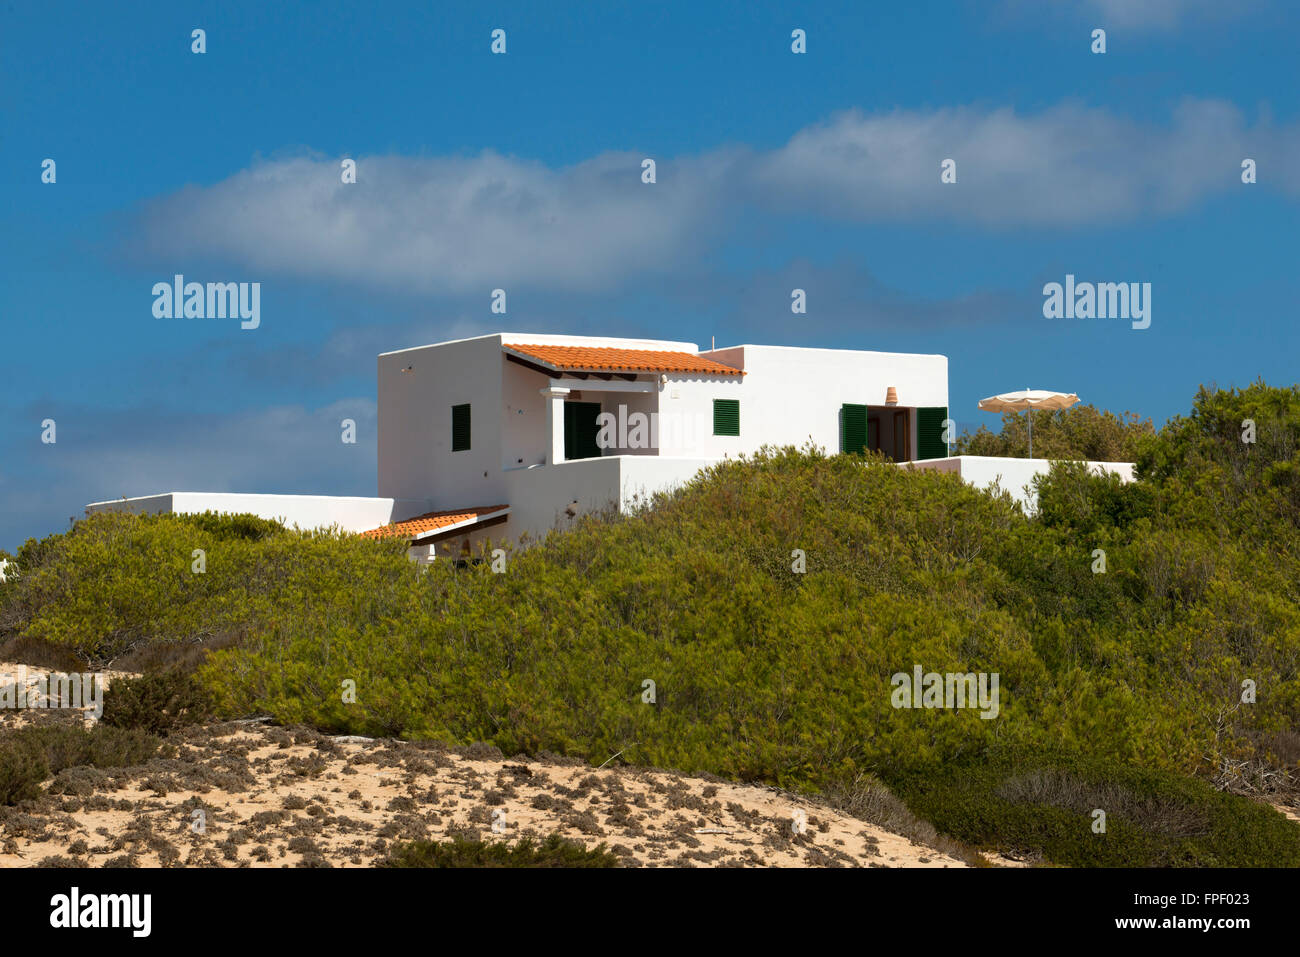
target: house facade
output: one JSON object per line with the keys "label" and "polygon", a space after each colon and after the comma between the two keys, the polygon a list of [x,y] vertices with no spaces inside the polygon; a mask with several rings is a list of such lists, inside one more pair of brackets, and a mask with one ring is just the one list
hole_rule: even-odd
{"label": "house facade", "polygon": [[879,449],[899,462],[944,457],[943,421],[947,416],[947,360],[945,356],[747,345],[702,351],[692,342],[500,333],[381,354],[378,359],[378,492],[387,499],[428,501],[431,507],[416,522],[456,515],[455,527],[425,532],[400,520],[371,534],[409,534],[417,558],[461,551],[479,538],[537,536],[594,509],[621,508],[685,481],[712,462],[754,452],[764,445],[815,445],[832,450]]}
{"label": "house facade", "polygon": [[[517,540],[565,527],[583,514],[614,508],[624,510],[687,481],[710,464],[771,446],[816,446],[829,451],[878,450],[900,464],[951,471],[980,486],[996,481],[1032,507],[1032,494],[1023,484],[1051,466],[1046,460],[949,458],[943,427],[948,416],[948,362],[940,355],[749,345],[704,350],[683,341],[497,333],[385,353],[378,357],[378,496],[372,497],[175,492],[90,504],[85,512],[247,512],[306,529],[334,525],[349,533],[405,539],[415,560],[466,555],[482,540]],[[1127,463],[1094,463],[1130,479]]]}

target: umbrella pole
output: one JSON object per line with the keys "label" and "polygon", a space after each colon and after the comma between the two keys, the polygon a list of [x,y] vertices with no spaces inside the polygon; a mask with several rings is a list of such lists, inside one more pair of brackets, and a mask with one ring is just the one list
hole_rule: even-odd
{"label": "umbrella pole", "polygon": [[1028,423],[1029,458],[1032,459],[1032,409],[1027,409]]}

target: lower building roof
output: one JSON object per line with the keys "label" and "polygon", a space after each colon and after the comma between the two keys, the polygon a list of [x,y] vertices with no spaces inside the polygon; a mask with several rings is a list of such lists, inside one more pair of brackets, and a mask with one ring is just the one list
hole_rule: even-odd
{"label": "lower building roof", "polygon": [[509,509],[507,504],[464,508],[430,512],[359,533],[363,537],[380,539],[400,537],[414,540],[426,537],[433,533],[456,530],[462,527],[469,528],[480,523],[487,518],[505,516],[497,514]]}

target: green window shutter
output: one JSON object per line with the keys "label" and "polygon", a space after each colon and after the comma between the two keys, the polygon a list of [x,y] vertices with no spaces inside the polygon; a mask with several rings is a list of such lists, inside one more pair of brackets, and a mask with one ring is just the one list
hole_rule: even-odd
{"label": "green window shutter", "polygon": [[740,436],[740,419],[739,400],[731,399],[714,399],[713,404],[713,435],[718,436]]}
{"label": "green window shutter", "polygon": [[471,446],[471,404],[452,405],[452,452],[470,450]]}
{"label": "green window shutter", "polygon": [[868,444],[867,425],[867,406],[856,404],[843,404],[841,410],[840,434],[841,440],[841,452],[853,454],[861,454]]}
{"label": "green window shutter", "polygon": [[918,435],[918,459],[928,459],[943,458],[949,455],[948,446],[943,437],[944,423],[948,416],[947,407],[923,407],[917,409]]}

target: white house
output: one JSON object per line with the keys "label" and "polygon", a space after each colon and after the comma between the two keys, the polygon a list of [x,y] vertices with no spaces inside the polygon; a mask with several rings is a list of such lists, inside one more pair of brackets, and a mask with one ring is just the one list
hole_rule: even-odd
{"label": "white house", "polygon": [[384,353],[378,357],[378,498],[177,493],[91,504],[86,513],[104,510],[250,512],[307,528],[331,524],[376,537],[405,537],[415,558],[464,553],[474,541],[540,535],[594,509],[621,508],[687,480],[707,465],[770,445],[814,445],[835,451],[881,450],[899,463],[927,461],[951,469],[943,433],[948,403],[947,358],[936,355],[745,345],[701,351],[692,342],[501,333]]}
{"label": "white house", "polygon": [[[378,493],[396,500],[428,499],[433,513],[449,512],[456,524],[411,537],[423,554],[437,540],[476,538],[488,526],[493,537],[543,533],[588,510],[620,506],[686,480],[709,463],[755,451],[762,446],[813,443],[826,448],[879,448],[901,461],[947,454],[940,437],[947,404],[947,359],[941,356],[745,345],[702,352],[690,342],[502,333],[385,353],[378,358]],[[419,528],[400,522],[375,534],[403,534]]]}

